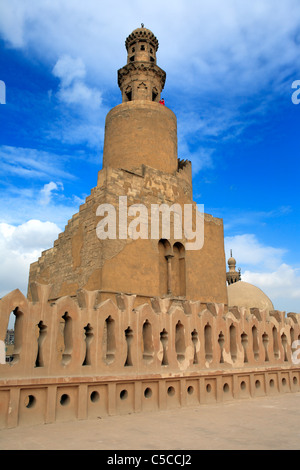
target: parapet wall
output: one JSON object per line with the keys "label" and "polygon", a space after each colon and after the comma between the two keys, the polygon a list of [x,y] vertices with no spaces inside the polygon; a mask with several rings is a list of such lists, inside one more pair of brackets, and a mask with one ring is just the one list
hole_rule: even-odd
{"label": "parapet wall", "polygon": [[300,390],[300,367],[293,358],[292,343],[300,338],[300,315],[254,309],[233,308],[226,313],[223,305],[212,304],[204,305],[199,302],[183,301],[170,298],[153,298],[151,303],[134,307],[135,295],[117,295],[115,301],[108,300],[98,304],[98,291],[78,291],[76,298],[64,297],[52,303],[47,302],[51,287],[33,283],[32,288],[32,301],[28,301],[17,289],[0,300],[0,340],[4,341],[10,313],[16,314],[14,353],[12,363],[0,364],[0,427],[52,422],[58,420],[83,419],[115,414],[155,410],[241,398]]}

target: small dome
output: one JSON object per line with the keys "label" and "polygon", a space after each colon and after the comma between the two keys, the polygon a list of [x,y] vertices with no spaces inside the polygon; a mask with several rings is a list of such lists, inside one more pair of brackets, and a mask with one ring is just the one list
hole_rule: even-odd
{"label": "small dome", "polygon": [[236,261],[235,258],[231,257],[228,259],[228,265],[230,266],[234,266],[236,265]]}
{"label": "small dome", "polygon": [[262,290],[255,286],[249,283],[242,281],[237,282],[227,286],[228,300],[228,306],[231,307],[237,306],[238,307],[254,308],[263,309],[274,310],[274,307],[271,301],[268,297]]}
{"label": "small dome", "polygon": [[152,32],[152,31],[144,27],[140,27],[140,28],[135,29],[127,38],[125,42],[126,49],[128,50],[128,49],[131,45],[131,44],[137,40],[147,40],[147,42],[151,42],[156,51],[158,50],[159,44],[158,40]]}

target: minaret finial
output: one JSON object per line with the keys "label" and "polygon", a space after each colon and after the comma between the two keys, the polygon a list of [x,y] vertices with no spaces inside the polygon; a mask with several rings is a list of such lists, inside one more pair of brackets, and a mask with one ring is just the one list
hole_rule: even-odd
{"label": "minaret finial", "polygon": [[232,249],[230,249],[230,257],[228,260],[229,271],[226,274],[226,278],[229,285],[236,282],[241,280],[241,270],[236,271],[236,260],[233,258],[232,253]]}

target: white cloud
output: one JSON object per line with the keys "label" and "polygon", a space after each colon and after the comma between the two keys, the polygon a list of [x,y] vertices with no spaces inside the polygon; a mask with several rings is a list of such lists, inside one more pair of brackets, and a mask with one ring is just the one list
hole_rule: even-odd
{"label": "white cloud", "polygon": [[[228,85],[236,84],[229,92],[238,93],[247,86],[253,91],[265,86],[277,70],[280,82],[282,66],[292,66],[298,57],[299,28],[300,12],[298,0],[272,0],[254,0],[247,2],[212,0],[188,0],[167,0],[163,2],[154,0],[150,10],[148,5],[137,0],[132,0],[129,4],[120,0],[115,0],[105,3],[94,0],[79,1],[57,0],[48,1],[32,0],[28,3],[21,0],[10,0],[1,6],[0,30],[4,38],[12,45],[31,49],[46,61],[55,62],[59,56],[81,57],[88,69],[98,73],[95,77],[97,82],[101,75],[110,80],[117,67],[122,65],[126,58],[124,44],[125,37],[143,21],[157,36],[160,42],[159,57],[166,70],[170,70],[170,80],[187,84],[185,90],[192,85],[196,87],[193,91],[206,90],[214,84],[218,85],[219,90],[229,90]],[[81,70],[79,61],[75,73]],[[69,64],[68,71],[73,70]]]}
{"label": "white cloud", "polygon": [[86,75],[86,71],[84,63],[81,58],[73,58],[68,55],[65,55],[58,59],[53,69],[53,73],[56,77],[60,78],[62,87],[69,87],[75,79],[84,79]]}
{"label": "white cloud", "polygon": [[62,183],[50,181],[41,187],[40,185],[36,187],[31,185],[29,188],[22,188],[15,186],[5,185],[0,193],[1,201],[1,207],[0,222],[9,224],[13,226],[19,225],[31,219],[36,219],[43,222],[50,221],[61,227],[64,227],[73,214],[78,212],[80,203],[78,201],[85,199],[85,195],[72,195],[68,196],[63,193],[64,188]]}
{"label": "white cloud", "polygon": [[79,58],[73,58],[68,55],[64,55],[57,61],[53,69],[53,74],[61,80],[60,88],[57,94],[61,101],[69,105],[79,105],[84,108],[87,108],[90,116],[92,109],[96,109],[100,107],[102,102],[101,92],[98,89],[87,86],[84,80],[86,73],[85,63]]}
{"label": "white cloud", "polygon": [[[102,144],[102,139],[94,137],[102,132],[105,115],[107,110],[103,108],[102,95],[118,94],[116,70],[126,63],[126,53],[124,42],[127,35],[143,21],[159,38],[158,64],[167,71],[166,98],[174,96],[174,107],[178,105],[178,123],[186,126],[181,135],[183,148],[189,136],[187,114],[200,126],[192,131],[197,136],[197,142],[206,147],[202,139],[226,139],[238,136],[261,115],[265,115],[278,96],[286,95],[291,75],[299,71],[300,9],[298,0],[254,0],[250,2],[211,0],[179,0],[153,1],[151,10],[145,3],[134,0],[129,3],[118,0],[100,4],[98,0],[72,0],[32,1],[11,0],[1,5],[0,34],[12,47],[21,47],[45,64],[62,81],[57,96],[65,106],[76,107],[76,111],[85,113],[89,121],[71,119],[70,115],[57,121],[49,131],[49,137],[60,139],[65,143],[86,144],[93,148]],[[192,156],[195,170],[203,166],[200,155],[198,163],[196,153]],[[99,113],[92,116],[85,111],[99,109]]]}
{"label": "white cloud", "polygon": [[71,87],[65,88],[61,88],[59,92],[59,96],[62,101],[68,104],[79,104],[82,106],[88,106],[94,108],[98,108],[101,104],[101,95],[98,90],[87,87],[84,83],[80,82],[75,82]]}
{"label": "white cloud", "polygon": [[195,150],[190,151],[187,140],[182,138],[178,146],[178,154],[180,158],[191,161],[193,174],[196,174],[203,169],[209,168],[213,167],[213,157],[214,149],[205,148],[199,148]]}
{"label": "white cloud", "polygon": [[4,38],[10,42],[12,46],[17,47],[23,47],[25,42],[24,37],[24,8],[18,8],[18,3],[14,0],[11,1],[9,9],[5,4],[1,4],[0,26],[0,30]]}
{"label": "white cloud", "polygon": [[244,234],[230,237],[231,236],[225,237],[225,246],[227,258],[231,248],[232,249],[234,258],[242,265],[250,266],[256,268],[260,271],[264,269],[275,269],[281,264],[283,257],[287,250],[280,248],[276,248],[262,244],[254,234]]}
{"label": "white cloud", "polygon": [[296,313],[300,313],[300,269],[296,269],[286,264],[281,264],[275,271],[267,272],[253,272],[246,270],[243,274],[243,281],[259,286],[271,299],[276,309],[288,312],[292,311]]}
{"label": "white cloud", "polygon": [[50,202],[53,195],[53,191],[61,189],[63,190],[63,186],[62,183],[55,183],[51,181],[50,183],[44,185],[40,192],[41,193],[40,202],[43,205],[48,205]]}
{"label": "white cloud", "polygon": [[60,231],[59,227],[55,224],[51,222],[42,222],[38,220],[29,220],[28,222],[15,226],[4,223],[0,223],[0,255],[1,259],[0,280],[0,298],[18,287],[26,296],[27,292],[28,275],[30,263],[37,261],[42,251],[52,246]]}
{"label": "white cloud", "polygon": [[57,98],[61,116],[52,126],[48,133],[48,138],[56,140],[68,145],[74,145],[81,144],[86,145],[92,149],[102,149],[104,134],[103,127],[105,115],[108,111],[102,103],[102,94],[98,87],[92,86],[87,83],[87,76],[85,64],[81,58],[74,58],[69,55],[63,55],[57,61],[52,70],[53,75],[59,78],[60,82],[57,91],[51,90],[49,96]]}

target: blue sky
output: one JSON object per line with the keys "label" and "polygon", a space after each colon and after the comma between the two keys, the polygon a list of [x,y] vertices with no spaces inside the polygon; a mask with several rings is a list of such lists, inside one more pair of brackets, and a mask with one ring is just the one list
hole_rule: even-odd
{"label": "blue sky", "polygon": [[300,106],[292,103],[292,83],[300,78],[300,5],[298,0],[237,0],[171,0],[151,2],[152,7],[139,1],[50,0],[0,0],[0,79],[6,84],[6,104],[0,106],[0,188],[1,194],[0,229],[0,296],[18,287],[26,294],[29,263],[35,261],[43,250],[52,246],[53,242],[97,182],[97,173],[101,169],[105,118],[108,111],[122,101],[117,82],[117,70],[126,64],[125,38],[143,22],[157,37],[160,44],[157,55],[158,65],[166,71],[167,78],[163,95],[167,105],[176,113],[178,122],[178,156],[192,161],[194,199],[205,206],[205,211],[224,220],[226,258],[232,248],[244,280],[259,286],[268,294],[278,310],[300,312],[300,249],[299,140]]}

